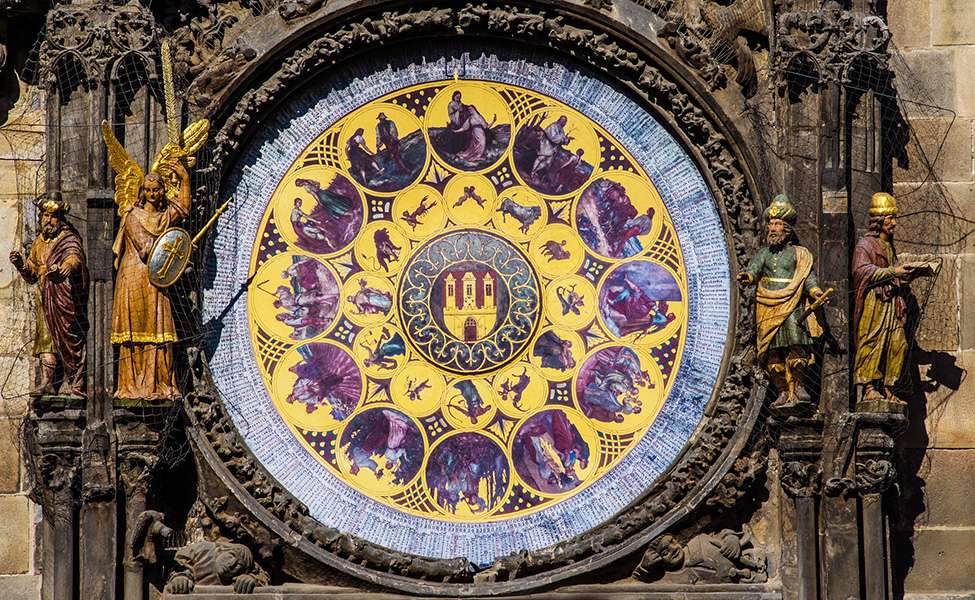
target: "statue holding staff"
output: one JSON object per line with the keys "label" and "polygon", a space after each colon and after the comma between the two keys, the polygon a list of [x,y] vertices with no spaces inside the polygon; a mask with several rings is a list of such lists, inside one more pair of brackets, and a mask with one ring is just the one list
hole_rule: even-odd
{"label": "statue holding staff", "polygon": [[785,195],[778,195],[764,213],[767,224],[767,246],[758,252],[746,270],[739,273],[736,278],[743,286],[757,285],[756,310],[759,363],[779,393],[771,408],[780,408],[794,403],[811,401],[805,385],[807,374],[814,361],[812,350],[813,338],[821,335],[822,330],[814,314],[805,308],[808,300],[819,301],[824,296],[812,266],[812,253],[798,244],[792,228],[797,219],[797,213]]}
{"label": "statue holding staff", "polygon": [[[154,402],[180,398],[173,370],[173,342],[178,340],[168,290],[153,284],[149,269],[150,255],[158,238],[189,213],[191,199],[187,167],[195,164],[194,154],[206,141],[209,123],[205,120],[190,125],[182,134],[182,140],[168,143],[149,174],[145,175],[117,140],[106,122],[102,126],[111,165],[117,173],[115,199],[122,222],[113,246],[117,270],[113,307],[111,342],[119,346],[115,399]],[[187,253],[191,250],[189,243],[181,249],[174,246],[171,251]]]}

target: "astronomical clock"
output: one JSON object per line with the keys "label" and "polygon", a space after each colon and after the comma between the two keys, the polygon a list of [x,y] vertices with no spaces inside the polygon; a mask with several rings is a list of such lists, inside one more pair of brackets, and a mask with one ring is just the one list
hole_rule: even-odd
{"label": "astronomical clock", "polygon": [[210,349],[214,383],[244,443],[266,470],[305,506],[314,521],[386,549],[433,559],[467,558],[476,570],[515,550],[536,551],[583,534],[617,515],[667,472],[690,444],[716,391],[732,317],[729,256],[719,211],[698,165],[667,125],[623,90],[582,66],[507,56],[501,51],[474,58],[361,63],[288,97],[240,153],[225,188],[241,207],[215,237],[213,269],[205,294],[204,322],[220,320],[223,328]]}

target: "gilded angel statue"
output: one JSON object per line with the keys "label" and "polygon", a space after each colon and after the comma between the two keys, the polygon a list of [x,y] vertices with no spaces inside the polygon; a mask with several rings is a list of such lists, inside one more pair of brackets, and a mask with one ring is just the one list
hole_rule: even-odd
{"label": "gilded angel statue", "polygon": [[195,165],[194,155],[206,141],[210,123],[205,119],[189,125],[178,139],[167,144],[146,176],[120,144],[106,121],[102,123],[103,135],[108,149],[109,161],[116,173],[115,201],[121,221],[113,247],[117,272],[114,295],[111,342],[120,346],[115,399],[124,403],[135,404],[174,400],[180,397],[175,381],[172,343],[177,340],[170,299],[166,289],[157,287],[150,282],[148,265],[149,253],[158,237],[189,213],[191,202],[188,169]]}

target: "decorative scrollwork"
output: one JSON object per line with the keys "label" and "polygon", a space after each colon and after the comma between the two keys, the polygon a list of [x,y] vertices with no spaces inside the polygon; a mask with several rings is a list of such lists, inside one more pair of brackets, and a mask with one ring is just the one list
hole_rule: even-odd
{"label": "decorative scrollwork", "polygon": [[131,10],[124,10],[115,13],[109,22],[108,29],[112,42],[120,49],[124,51],[139,50],[144,50],[155,40],[155,21],[151,13]]}
{"label": "decorative scrollwork", "polygon": [[855,465],[856,486],[858,491],[862,494],[881,493],[887,489],[896,476],[896,469],[892,461],[884,459],[867,459],[862,462],[858,461]]}
{"label": "decorative scrollwork", "polygon": [[45,452],[39,465],[42,478],[49,490],[56,494],[63,491],[69,491],[77,488],[80,480],[80,467],[77,454],[73,453],[51,452]]}
{"label": "decorative scrollwork", "polygon": [[44,39],[40,49],[41,63],[50,74],[49,83],[53,83],[59,75],[59,66],[63,61],[72,59],[80,64],[90,85],[99,83],[114,63],[119,51],[137,53],[152,72],[155,60],[149,49],[156,38],[156,23],[151,11],[128,9],[116,12],[96,4],[88,6],[62,5],[48,13]]}
{"label": "decorative scrollwork", "polygon": [[810,11],[790,11],[778,15],[776,29],[778,42],[772,63],[779,69],[791,74],[811,68],[820,81],[842,81],[846,76],[850,66],[858,57],[867,57],[882,69],[887,63],[886,49],[891,36],[885,21],[877,16],[832,9]]}

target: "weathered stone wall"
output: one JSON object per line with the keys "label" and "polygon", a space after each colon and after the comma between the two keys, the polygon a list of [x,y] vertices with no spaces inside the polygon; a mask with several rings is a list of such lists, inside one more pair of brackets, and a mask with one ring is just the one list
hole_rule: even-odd
{"label": "weathered stone wall", "polygon": [[[944,268],[930,296],[917,339],[915,384],[925,388],[915,393],[910,408],[911,427],[900,441],[899,481],[901,493],[892,521],[895,580],[903,579],[905,594],[971,591],[975,585],[975,513],[971,496],[975,483],[975,381],[966,376],[975,368],[975,235],[975,180],[973,176],[973,125],[975,113],[975,6],[968,0],[899,0],[887,3],[889,23],[899,55],[895,60],[899,87],[941,109],[907,106],[909,117],[925,116],[911,125],[930,162],[934,159],[930,175],[922,157],[914,156],[910,168],[894,170],[894,195],[903,199],[899,239],[920,241],[941,238],[936,246],[900,243],[900,252],[934,252],[944,256]],[[931,210],[946,214],[933,219],[908,216],[918,210]],[[931,231],[934,223],[943,223],[942,231]]]}
{"label": "weathered stone wall", "polygon": [[43,180],[44,136],[36,124],[43,122],[42,98],[36,90],[22,86],[18,103],[11,109],[0,133],[0,308],[0,427],[0,598],[38,598],[40,588],[39,539],[41,515],[39,508],[26,497],[28,484],[24,465],[21,459],[19,436],[20,425],[27,411],[27,392],[32,384],[33,362],[30,357],[33,326],[30,316],[32,288],[24,283],[7,258],[12,249],[24,250],[24,205]]}

